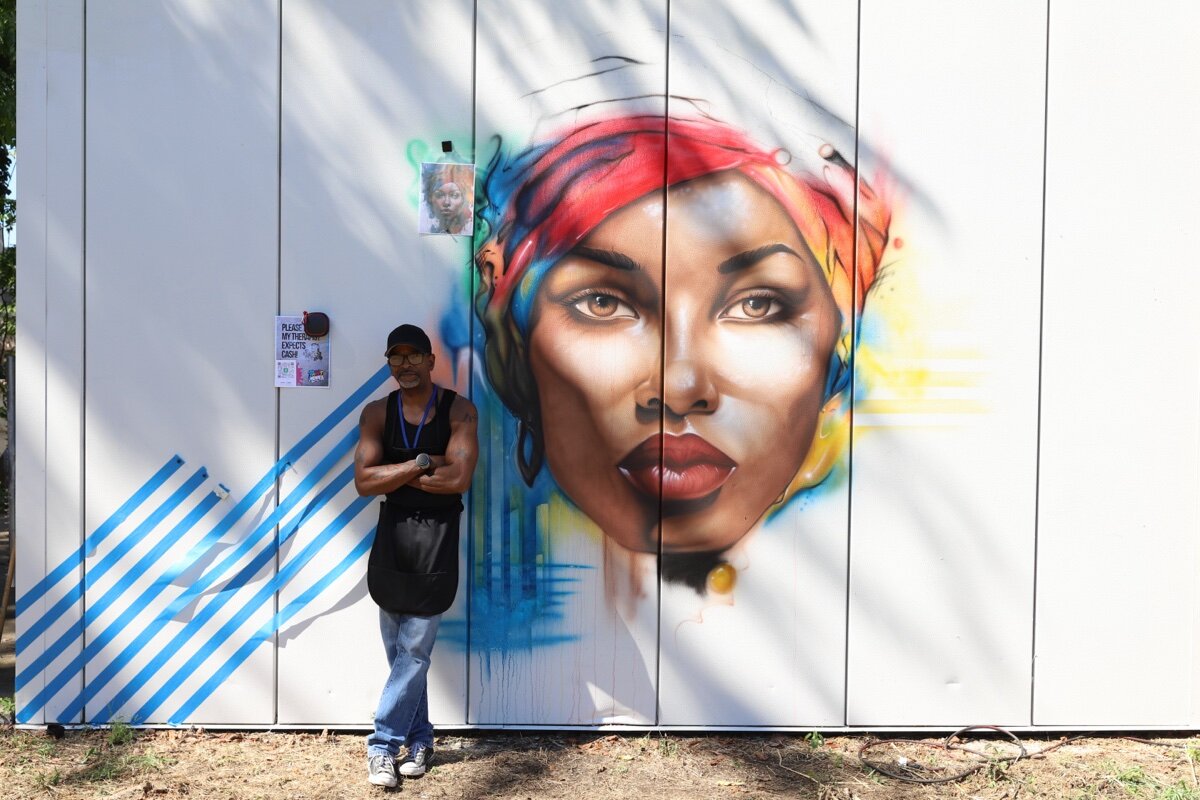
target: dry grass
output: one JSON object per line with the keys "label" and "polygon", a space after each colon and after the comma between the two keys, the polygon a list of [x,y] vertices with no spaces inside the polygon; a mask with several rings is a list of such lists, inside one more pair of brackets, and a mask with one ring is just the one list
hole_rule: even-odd
{"label": "dry grass", "polygon": [[[412,798],[560,798],[602,800],[630,797],[675,798],[794,798],[880,800],[884,798],[1147,798],[1151,800],[1200,800],[1194,760],[1200,752],[1199,739],[1176,738],[1159,745],[1098,736],[1068,743],[1038,758],[1010,763],[994,761],[961,781],[935,786],[913,785],[870,772],[857,758],[865,738],[767,735],[539,735],[492,733],[438,738],[438,760],[426,778],[404,782],[399,794]],[[320,798],[379,798],[392,793],[366,785],[362,736],[283,733],[208,733],[196,730],[71,732],[56,740],[39,731],[0,731],[0,798]],[[893,742],[872,752],[892,763],[904,757],[913,774],[926,774],[940,764],[966,763],[964,754],[944,754],[931,746]],[[1012,751],[999,743],[976,744],[999,758]],[[1027,740],[1030,753],[1054,745],[1057,739]]]}

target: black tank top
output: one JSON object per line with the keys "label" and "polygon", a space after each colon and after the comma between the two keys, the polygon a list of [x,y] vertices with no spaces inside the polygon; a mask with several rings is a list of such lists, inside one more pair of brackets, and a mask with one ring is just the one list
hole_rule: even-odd
{"label": "black tank top", "polygon": [[[438,397],[435,416],[427,421],[417,440],[417,426],[404,420],[400,410],[400,390],[394,391],[388,396],[383,440],[384,450],[383,463],[393,464],[409,461],[421,453],[432,455],[445,455],[451,435],[450,422],[450,409],[456,397],[455,391],[434,387]],[[388,503],[400,508],[429,511],[454,508],[461,508],[461,494],[437,494],[426,492],[411,485],[404,485],[386,496]],[[399,424],[404,424],[408,440],[415,446],[406,449]]]}

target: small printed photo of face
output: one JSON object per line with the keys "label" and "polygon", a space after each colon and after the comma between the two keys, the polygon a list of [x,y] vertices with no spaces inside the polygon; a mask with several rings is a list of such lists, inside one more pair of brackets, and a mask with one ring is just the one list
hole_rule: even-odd
{"label": "small printed photo of face", "polygon": [[421,168],[421,196],[418,222],[419,234],[469,235],[473,234],[473,220],[475,169],[473,164],[451,163],[422,163]]}

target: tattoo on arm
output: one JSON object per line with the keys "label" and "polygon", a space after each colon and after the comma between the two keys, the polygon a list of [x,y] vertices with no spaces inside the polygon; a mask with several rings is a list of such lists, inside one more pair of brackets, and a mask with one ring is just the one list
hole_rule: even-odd
{"label": "tattoo on arm", "polygon": [[477,410],[471,402],[464,397],[460,396],[456,401],[452,409],[452,420],[456,422],[464,422],[468,424],[474,424],[478,418]]}

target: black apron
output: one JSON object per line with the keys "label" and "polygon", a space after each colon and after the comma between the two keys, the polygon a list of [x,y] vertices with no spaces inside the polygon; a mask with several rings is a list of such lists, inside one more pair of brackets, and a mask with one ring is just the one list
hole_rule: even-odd
{"label": "black apron", "polygon": [[[455,600],[458,583],[459,553],[459,518],[462,510],[461,495],[434,494],[406,485],[389,494],[381,505],[376,535],[368,561],[367,580],[369,593],[377,605],[390,612],[430,617],[445,612]],[[444,455],[450,438],[450,409],[456,396],[452,390],[439,389],[435,415],[416,438],[418,426],[403,421],[399,407],[399,390],[387,398],[383,463],[403,463],[423,452],[432,455]],[[405,425],[412,448],[406,448],[400,430],[400,424]]]}

